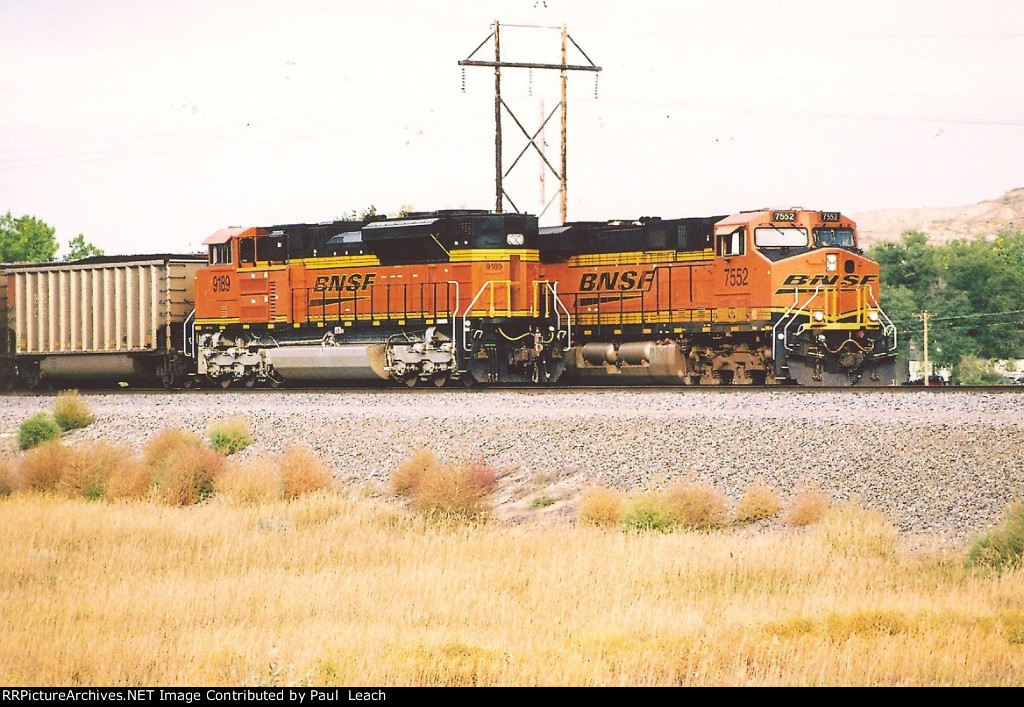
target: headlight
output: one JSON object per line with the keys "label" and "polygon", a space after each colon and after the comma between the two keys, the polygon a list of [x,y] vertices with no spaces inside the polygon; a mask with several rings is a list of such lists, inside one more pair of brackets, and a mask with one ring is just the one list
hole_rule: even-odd
{"label": "headlight", "polygon": [[837,270],[838,258],[837,254],[832,253],[826,255],[826,270],[829,272],[833,272]]}
{"label": "headlight", "polygon": [[507,244],[513,246],[520,246],[524,244],[524,235],[520,233],[508,233],[507,236]]}
{"label": "headlight", "polygon": [[821,310],[812,310],[812,317],[813,321],[820,323],[824,321],[824,312]]}
{"label": "headlight", "polygon": [[879,314],[877,310],[868,310],[867,315],[867,319],[872,322],[878,322],[879,318]]}

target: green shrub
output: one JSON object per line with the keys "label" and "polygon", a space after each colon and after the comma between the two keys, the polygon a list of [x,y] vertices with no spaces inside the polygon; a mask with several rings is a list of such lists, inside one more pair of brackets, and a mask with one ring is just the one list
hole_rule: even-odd
{"label": "green shrub", "polygon": [[233,417],[213,423],[209,428],[208,437],[213,449],[225,455],[231,455],[244,449],[251,444],[253,440],[249,430],[248,422],[242,417]]}
{"label": "green shrub", "polygon": [[976,538],[969,547],[967,559],[968,566],[986,567],[997,570],[1011,569],[1020,566],[1024,560],[1024,499],[1018,499],[1009,505],[1000,524],[988,532]]}
{"label": "green shrub", "polygon": [[1009,643],[1016,645],[1024,645],[1024,612],[1018,611],[1002,611],[998,616],[998,623],[1000,632]]}
{"label": "green shrub", "polygon": [[17,437],[19,448],[23,450],[28,450],[38,446],[43,443],[60,437],[63,431],[51,414],[46,412],[38,412],[24,420],[20,425]]}
{"label": "green shrub", "polygon": [[87,427],[95,420],[94,416],[85,401],[80,398],[77,390],[68,390],[58,394],[54,408],[54,419],[61,429],[65,431]]}
{"label": "green shrub", "polygon": [[626,529],[640,531],[648,531],[655,530],[665,532],[671,531],[677,525],[678,519],[665,493],[647,492],[631,498],[627,504],[622,517],[622,524]]}
{"label": "green shrub", "polygon": [[1002,379],[1002,375],[996,372],[993,361],[969,354],[962,357],[952,370],[950,375],[962,385],[971,386],[993,385],[999,383]]}
{"label": "green shrub", "polygon": [[536,509],[543,508],[554,505],[558,500],[546,494],[542,494],[534,498],[531,502],[531,507]]}
{"label": "green shrub", "polygon": [[640,531],[654,530],[668,532],[680,527],[702,530],[717,528],[725,522],[727,515],[727,506],[725,496],[708,484],[698,483],[680,483],[665,491],[643,493],[631,499],[622,517],[622,523],[625,528]]}

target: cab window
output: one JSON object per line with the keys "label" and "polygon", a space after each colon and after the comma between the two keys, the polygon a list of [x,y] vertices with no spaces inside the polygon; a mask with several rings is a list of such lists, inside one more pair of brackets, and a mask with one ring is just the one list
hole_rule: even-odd
{"label": "cab window", "polygon": [[717,254],[721,257],[743,255],[745,251],[744,228],[738,228],[732,232],[719,234],[717,236]]}
{"label": "cab window", "polygon": [[759,247],[808,247],[808,236],[806,228],[792,227],[771,227],[757,227],[754,232],[755,238],[755,245]]}
{"label": "cab window", "polygon": [[209,261],[211,265],[228,264],[232,263],[232,256],[231,241],[210,245],[209,252]]}
{"label": "cab window", "polygon": [[256,260],[268,262],[275,261],[283,262],[286,260],[285,253],[284,242],[281,237],[273,236],[268,237],[261,237],[256,239]]}
{"label": "cab window", "polygon": [[256,258],[256,252],[255,239],[251,238],[246,238],[239,241],[239,260],[242,265],[249,264],[255,264]]}
{"label": "cab window", "polygon": [[855,237],[853,229],[847,228],[819,228],[814,230],[815,245],[822,247],[834,247],[853,248],[856,246]]}

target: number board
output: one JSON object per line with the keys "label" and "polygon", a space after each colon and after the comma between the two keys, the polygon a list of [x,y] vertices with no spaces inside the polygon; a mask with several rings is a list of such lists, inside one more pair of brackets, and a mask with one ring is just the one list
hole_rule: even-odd
{"label": "number board", "polygon": [[796,211],[774,211],[772,214],[772,221],[781,222],[795,222],[797,217]]}
{"label": "number board", "polygon": [[820,212],[820,217],[823,222],[836,222],[840,221],[841,216],[839,212],[825,211]]}

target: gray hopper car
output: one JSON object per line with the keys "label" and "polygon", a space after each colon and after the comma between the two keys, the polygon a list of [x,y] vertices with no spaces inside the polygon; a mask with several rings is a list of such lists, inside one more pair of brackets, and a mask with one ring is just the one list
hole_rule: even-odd
{"label": "gray hopper car", "polygon": [[115,383],[161,383],[170,386],[190,369],[188,321],[194,309],[194,273],[206,264],[206,255],[153,255],[145,256],[96,256],[76,261],[3,265],[0,271],[0,330],[3,334],[0,380],[7,388],[17,384],[34,388],[48,385],[73,387]]}

